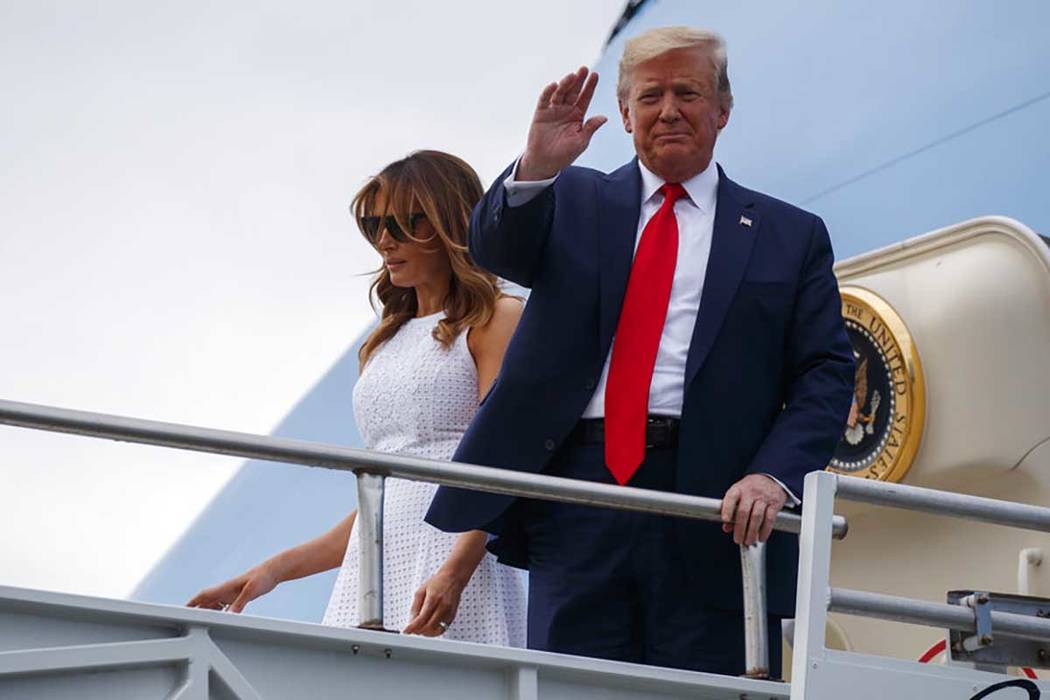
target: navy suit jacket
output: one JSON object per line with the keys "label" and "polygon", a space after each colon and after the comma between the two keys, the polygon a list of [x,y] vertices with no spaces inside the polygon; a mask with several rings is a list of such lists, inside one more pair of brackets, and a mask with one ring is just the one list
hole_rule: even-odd
{"label": "navy suit jacket", "polygon": [[[854,371],[852,351],[845,332],[828,231],[818,216],[731,182],[721,169],[710,257],[686,366],[676,474],[677,492],[717,498],[747,473],[768,473],[801,497],[804,475],[826,466],[841,435],[852,398]],[[641,177],[636,159],[610,174],[574,166],[562,171],[553,185],[522,207],[507,206],[502,174],[472,213],[469,251],[481,266],[532,291],[497,378],[453,457],[458,461],[540,473],[574,427],[591,398],[612,343],[632,262],[641,204]],[[682,551],[696,577],[696,590],[712,607],[741,608],[739,549],[717,524],[682,520],[679,527]],[[426,520],[447,532],[481,528],[500,535],[512,497],[442,487],[434,498]],[[797,537],[775,532],[767,549],[769,612],[788,616],[794,609]],[[504,538],[489,545],[507,563],[524,567],[524,555]]]}

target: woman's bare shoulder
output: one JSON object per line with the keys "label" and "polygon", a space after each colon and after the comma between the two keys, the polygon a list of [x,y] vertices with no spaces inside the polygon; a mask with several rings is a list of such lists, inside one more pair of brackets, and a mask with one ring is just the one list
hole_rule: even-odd
{"label": "woman's bare shoulder", "polygon": [[480,348],[491,343],[501,346],[505,345],[514,331],[520,319],[525,304],[520,298],[512,296],[502,296],[496,300],[492,317],[487,324],[472,329],[468,338],[474,348]]}

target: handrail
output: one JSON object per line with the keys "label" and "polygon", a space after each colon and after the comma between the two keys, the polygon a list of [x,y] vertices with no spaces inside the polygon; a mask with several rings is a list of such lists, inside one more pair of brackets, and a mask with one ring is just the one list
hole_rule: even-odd
{"label": "handrail", "polygon": [[[576,503],[719,522],[722,502],[717,499],[520,472],[512,470],[383,453],[320,443],[244,433],[10,401],[0,399],[0,424],[195,451],[347,471],[362,472],[510,495]],[[801,517],[792,513],[781,512],[774,523],[774,529],[797,534],[801,531]],[[847,533],[846,518],[836,516],[834,526],[835,536],[841,540]]]}
{"label": "handrail", "polygon": [[837,479],[837,495],[850,500],[960,518],[1024,529],[1050,532],[1050,508],[913,486],[843,476]]}
{"label": "handrail", "polygon": [[[1050,532],[1050,508],[900,484],[881,482],[840,475],[834,475],[835,496],[849,500],[1007,526],[1022,529]],[[937,603],[858,590],[829,588],[828,610],[929,626],[946,626],[956,629],[975,630],[976,611],[963,606]],[[1028,617],[1013,613],[991,611],[993,627],[1005,634],[1050,642],[1050,620]]]}
{"label": "handrail", "polygon": [[1006,637],[1050,642],[1050,619],[991,609],[987,610],[987,629],[979,631],[978,605],[940,603],[874,592],[830,587],[831,538],[828,523],[838,498],[1037,531],[1050,532],[1050,508],[893,483],[881,482],[823,472],[806,475],[804,528],[800,541],[799,595],[796,610],[796,639],[793,681],[798,678],[800,697],[820,683],[819,677],[825,667],[820,661],[826,652],[824,631],[829,611],[906,623],[976,633],[972,638],[977,645],[990,644],[991,630]]}
{"label": "handrail", "polygon": [[[971,632],[976,631],[976,620],[974,610],[967,606],[931,602],[886,594],[839,588],[830,588],[828,610],[845,614],[856,615],[920,625],[956,629]],[[1045,642],[1050,641],[1050,619],[993,610],[988,613],[995,632],[1005,635]]]}
{"label": "handrail", "polygon": [[[194,451],[349,471],[357,473],[361,559],[359,602],[362,627],[382,630],[383,498],[385,477],[393,477],[516,496],[568,502],[717,522],[721,520],[721,501],[717,499],[563,478],[504,469],[375,452],[332,445],[24,403],[0,400],[0,424]],[[748,676],[768,676],[764,566],[764,545],[740,548],[744,587],[745,648]],[[802,530],[799,515],[781,512],[774,521],[774,529],[797,534]],[[835,515],[832,519],[833,536],[840,539],[848,532],[845,518]]]}

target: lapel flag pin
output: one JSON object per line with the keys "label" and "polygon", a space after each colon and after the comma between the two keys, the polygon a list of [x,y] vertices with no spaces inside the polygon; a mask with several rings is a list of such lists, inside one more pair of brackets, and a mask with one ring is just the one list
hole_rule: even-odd
{"label": "lapel flag pin", "polygon": [[739,223],[742,225],[749,227],[752,225],[752,219],[749,218],[745,216],[741,216],[740,219]]}

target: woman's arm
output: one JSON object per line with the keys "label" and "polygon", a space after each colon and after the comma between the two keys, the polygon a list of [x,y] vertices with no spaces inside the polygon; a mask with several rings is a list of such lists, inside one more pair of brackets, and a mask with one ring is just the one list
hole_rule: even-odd
{"label": "woman's arm", "polygon": [[468,347],[473,357],[477,368],[478,379],[479,401],[485,397],[499,373],[507,347],[520,319],[524,303],[516,297],[504,296],[497,300],[492,320],[483,328],[472,329],[468,336]]}
{"label": "woman's arm", "polygon": [[[402,633],[439,636],[446,630],[440,623],[451,624],[455,617],[462,592],[485,554],[486,533],[478,530],[463,533],[458,537],[449,556],[441,567],[416,591],[411,610],[412,618]],[[488,393],[498,374],[505,352],[522,313],[523,303],[514,297],[502,297],[497,302],[493,318],[484,328],[472,330],[468,336],[468,346],[477,366],[479,401]]]}
{"label": "woman's arm", "polygon": [[186,606],[216,609],[222,609],[228,605],[229,612],[240,613],[249,602],[267,593],[282,582],[303,577],[338,567],[342,562],[356,515],[356,510],[329,531],[314,539],[280,553],[242,574],[221,584],[201,591],[188,602]]}

